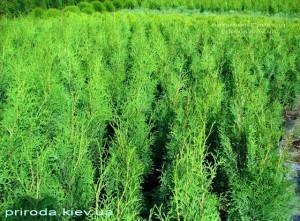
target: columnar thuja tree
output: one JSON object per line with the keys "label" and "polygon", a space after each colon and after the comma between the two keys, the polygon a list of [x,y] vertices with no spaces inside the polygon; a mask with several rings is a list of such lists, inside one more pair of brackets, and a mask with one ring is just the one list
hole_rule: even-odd
{"label": "columnar thuja tree", "polygon": [[[45,45],[41,43],[42,38],[47,39],[42,35],[32,39],[36,32],[36,28],[32,27],[31,31],[21,38],[22,34],[18,32],[6,39],[11,49],[3,54],[11,64],[5,68],[8,71],[2,72],[6,77],[10,77],[11,87],[6,91],[7,103],[4,109],[3,115],[5,119],[1,123],[2,136],[1,143],[1,155],[5,156],[5,152],[9,155],[8,159],[3,166],[3,173],[9,174],[4,181],[6,189],[2,195],[10,208],[18,208],[35,204],[46,197],[51,197],[56,198],[57,202],[50,202],[50,207],[59,206],[55,203],[61,203],[63,198],[63,192],[59,178],[52,174],[58,159],[54,140],[59,135],[59,130],[57,118],[61,118],[59,113],[64,113],[65,109],[63,104],[66,100],[64,89],[59,84],[59,79],[55,76],[51,76],[51,66],[54,47],[48,50],[49,54],[45,54]],[[12,51],[23,50],[29,46],[32,50],[26,54],[26,59],[22,58],[21,54],[17,54]],[[23,32],[24,29],[31,27],[29,23],[25,22],[19,24],[19,31]],[[22,63],[27,62],[32,59],[40,62],[28,64],[26,67]],[[15,54],[14,61],[10,60],[12,58],[11,53]],[[10,66],[13,67],[14,71],[9,71]],[[45,57],[49,58],[44,60]]]}
{"label": "columnar thuja tree", "polygon": [[[93,185],[94,171],[92,163],[93,159],[90,154],[94,154],[96,149],[101,152],[102,137],[106,121],[111,117],[109,104],[105,88],[105,80],[95,73],[100,61],[90,62],[88,68],[80,56],[87,57],[88,42],[78,39],[80,43],[75,44],[69,34],[73,26],[67,26],[62,36],[54,32],[50,34],[41,33],[39,37],[32,38],[36,31],[35,27],[22,39],[14,40],[17,36],[7,39],[12,50],[20,50],[24,47],[32,47],[31,53],[26,54],[28,60],[32,59],[39,62],[29,64],[24,68],[21,61],[26,61],[18,56],[14,58],[14,75],[9,71],[5,72],[5,78],[11,78],[12,88],[5,92],[9,103],[4,109],[3,116],[7,119],[1,122],[3,132],[2,141],[3,151],[11,154],[11,160],[3,164],[4,172],[13,171],[4,181],[9,189],[9,183],[14,186],[14,195],[8,189],[4,191],[8,194],[2,196],[7,199],[5,205],[18,208],[34,198],[33,206],[37,202],[51,199],[55,199],[47,205],[58,209],[63,207],[89,208],[94,198]],[[20,24],[19,29],[21,31],[30,24],[26,22]],[[6,51],[5,56],[9,59],[11,52]],[[83,31],[82,36],[85,40],[87,32]],[[44,44],[42,40],[55,43]],[[42,28],[51,29],[48,25]],[[13,137],[11,133],[17,133]],[[98,152],[98,158],[102,154]],[[80,24],[73,22],[76,26]],[[98,84],[103,86],[98,88]]]}
{"label": "columnar thuja tree", "polygon": [[206,139],[206,119],[195,105],[192,97],[195,93],[186,91],[179,101],[175,113],[176,118],[171,131],[171,140],[167,147],[167,158],[171,163],[169,164],[163,178],[163,188],[170,193],[170,198],[167,215],[159,218],[169,220],[187,220],[195,218],[198,220],[218,220],[218,214],[217,208],[218,202],[217,198],[209,191],[215,171],[215,167],[204,164],[207,152],[205,143]]}
{"label": "columnar thuja tree", "polygon": [[[183,25],[184,21],[180,21],[178,27],[176,23],[173,28],[164,27],[163,32],[169,47],[169,57],[165,67],[168,67],[168,71],[164,80],[166,93],[168,101],[166,106],[172,110],[174,116],[171,124],[170,141],[167,145],[165,170],[163,174],[161,192],[164,196],[165,208],[164,206],[165,214],[160,209],[156,215],[160,220],[218,220],[219,215],[218,210],[218,201],[216,196],[210,192],[212,181],[215,175],[216,166],[207,162],[208,152],[208,148],[206,145],[207,135],[212,126],[210,121],[215,118],[220,110],[222,88],[222,84],[218,76],[216,61],[210,52],[208,44],[203,50],[198,48],[202,42],[198,42],[201,37],[194,32],[195,27],[191,27],[189,32],[181,27],[188,27],[189,23]],[[202,52],[203,56],[199,55],[199,50]]]}
{"label": "columnar thuja tree", "polygon": [[231,60],[232,87],[232,91],[227,112],[226,119],[231,119],[228,124],[223,124],[223,139],[224,151],[227,161],[225,166],[229,176],[230,196],[229,220],[251,220],[255,219],[262,220],[282,220],[289,219],[291,213],[289,205],[283,206],[291,197],[292,192],[287,182],[284,177],[284,171],[283,166],[284,156],[276,151],[281,133],[280,128],[280,122],[282,110],[277,100],[270,102],[268,95],[268,85],[263,76],[258,73],[255,75],[250,72],[252,67],[250,50],[238,50],[242,48],[247,48],[247,43],[243,41],[237,41],[233,48]]}
{"label": "columnar thuja tree", "polygon": [[105,178],[107,205],[112,209],[117,220],[138,220],[141,209],[142,203],[141,185],[144,177],[150,170],[151,163],[150,156],[150,146],[152,142],[152,137],[150,133],[151,129],[151,123],[149,123],[151,109],[155,86],[155,82],[151,78],[152,66],[146,61],[149,57],[150,48],[146,40],[143,24],[137,21],[132,24],[133,32],[131,42],[129,46],[130,68],[127,73],[126,79],[123,83],[122,100],[119,100],[120,114],[114,116],[115,132],[115,137],[110,148],[110,158],[107,167],[107,172]]}
{"label": "columnar thuja tree", "polygon": [[269,94],[271,98],[271,101],[278,101],[283,104],[285,108],[289,108],[289,107],[293,102],[297,89],[297,85],[299,85],[299,78],[297,79],[299,68],[296,63],[299,63],[299,56],[296,54],[299,53],[299,47],[293,42],[299,41],[296,35],[290,34],[294,31],[290,27],[286,27],[284,23],[272,24],[273,31],[269,30],[263,35],[260,35],[255,38],[252,38],[250,42],[251,48],[256,47],[253,45],[263,45],[257,53],[255,53],[256,61],[261,64],[258,66],[263,70],[264,74],[268,81],[267,84],[269,84]]}

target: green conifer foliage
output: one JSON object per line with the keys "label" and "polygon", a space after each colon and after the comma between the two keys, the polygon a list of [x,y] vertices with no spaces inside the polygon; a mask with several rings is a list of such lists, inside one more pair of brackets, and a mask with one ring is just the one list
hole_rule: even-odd
{"label": "green conifer foliage", "polygon": [[[284,164],[286,157],[284,150],[278,152],[278,143],[283,133],[282,116],[285,109],[292,106],[299,83],[299,19],[220,15],[187,15],[175,13],[121,12],[97,14],[92,16],[81,13],[64,13],[57,15],[57,11],[46,10],[42,18],[35,18],[31,16],[0,20],[0,215],[8,208],[18,208],[24,205],[53,208],[75,208],[95,211],[112,210],[111,216],[100,216],[81,217],[82,220],[220,220],[225,217],[229,220],[288,220],[292,215],[289,205],[292,199],[293,185],[286,180]],[[203,7],[204,3],[212,9],[224,10],[234,5],[236,9],[261,6],[232,1],[223,9],[220,1],[193,1],[193,7]],[[78,6],[66,6],[65,11],[81,12]],[[183,0],[168,2],[174,7],[184,4]],[[274,2],[270,10],[277,12],[278,8]]]}

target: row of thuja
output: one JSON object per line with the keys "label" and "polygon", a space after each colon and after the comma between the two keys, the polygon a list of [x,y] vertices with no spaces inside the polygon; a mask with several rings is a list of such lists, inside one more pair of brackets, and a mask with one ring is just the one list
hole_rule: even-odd
{"label": "row of thuja", "polygon": [[83,0],[41,0],[37,1],[33,0],[2,0],[0,3],[0,15],[3,14],[10,16],[15,16],[28,13],[33,10],[40,14],[42,10],[40,9],[47,9],[51,8],[52,14],[55,14],[54,9],[63,9],[78,12],[79,9],[86,13],[90,14],[94,11],[102,12],[103,11],[112,11],[122,9],[144,8],[145,9],[169,9],[173,8],[188,9],[194,9],[198,11],[214,11],[221,12],[233,10],[236,11],[244,11],[261,12],[267,14],[281,13],[290,14],[299,13],[300,3],[299,1],[289,0],[280,0],[276,1],[262,0],[255,1],[247,0],[240,1],[232,0],[217,0],[213,1],[207,0]]}
{"label": "row of thuja", "polygon": [[[72,13],[64,19],[59,18],[35,20],[24,18],[1,21],[2,33],[0,37],[0,68],[0,133],[0,207],[1,213],[8,208],[24,208],[32,205],[42,208],[72,208],[113,210],[113,217],[90,217],[90,220],[117,220],[136,221],[145,218],[152,220],[191,220],[204,221],[219,220],[220,216],[235,220],[288,220],[292,214],[290,204],[293,194],[293,187],[285,178],[285,153],[277,149],[282,130],[282,113],[285,107],[292,103],[299,80],[299,25],[297,21],[263,18],[240,18],[224,16],[203,17],[177,15],[117,14],[102,14],[98,16],[78,16]],[[230,31],[223,26],[238,29]]]}
{"label": "row of thuja", "polygon": [[70,5],[65,7],[61,10],[55,8],[45,9],[44,9],[40,7],[33,9],[31,13],[34,17],[44,17],[42,16],[50,17],[57,16],[61,15],[62,12],[65,13],[69,12],[78,13],[82,12],[87,14],[91,14],[95,12],[113,12],[119,9],[126,8],[132,9],[138,6],[137,1],[133,0],[120,1],[118,0],[110,1],[112,0],[106,0],[102,2],[98,1],[88,2],[80,2],[79,4],[75,5]]}

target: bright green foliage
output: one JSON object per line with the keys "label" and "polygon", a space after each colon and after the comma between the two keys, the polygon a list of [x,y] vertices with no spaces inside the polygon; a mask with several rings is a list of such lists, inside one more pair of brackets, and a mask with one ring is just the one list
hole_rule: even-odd
{"label": "bright green foliage", "polygon": [[93,14],[91,13],[95,12],[95,10],[93,6],[91,4],[90,6],[82,8],[81,11],[82,12],[88,14]]}
{"label": "bright green foliage", "polygon": [[[300,19],[256,17],[178,15],[180,14],[113,13],[90,16],[80,13],[57,17],[58,11],[48,9],[40,19],[30,17],[0,20],[0,214],[8,208],[19,208],[31,202],[39,207],[58,208],[73,208],[99,210],[112,210],[113,216],[92,216],[81,220],[124,220],[128,221],[145,220],[192,220],[201,221],[220,220],[220,212],[230,220],[288,220],[292,214],[288,205],[292,198],[292,186],[284,177],[285,171],[283,164],[285,156],[283,151],[277,151],[278,142],[283,133],[281,124],[282,112],[292,104],[299,83]],[[67,6],[64,11],[81,12],[78,6]],[[80,3],[82,11],[94,5],[99,3]],[[175,7],[179,2],[170,1]],[[167,6],[166,2],[160,1],[161,5]],[[198,7],[196,0],[192,7]],[[106,1],[105,5],[113,3]]]}
{"label": "bright green foliage", "polygon": [[63,12],[68,12],[79,13],[80,12],[80,8],[76,6],[66,6],[63,10]]}
{"label": "bright green foliage", "polygon": [[92,8],[93,7],[92,4],[91,4],[88,2],[82,1],[84,2],[80,2],[77,6],[82,10],[84,8]]}
{"label": "bright green foliage", "polygon": [[57,9],[53,8],[48,9],[45,13],[45,16],[48,17],[59,17],[61,15],[61,11]]}
{"label": "bright green foliage", "polygon": [[[215,194],[211,194],[211,185],[216,173],[216,165],[205,166],[208,155],[206,143],[207,135],[206,130],[210,130],[212,119],[216,120],[216,115],[220,110],[221,102],[222,84],[217,75],[216,65],[209,51],[208,45],[203,53],[206,57],[201,58],[197,48],[199,34],[192,29],[183,27],[181,23],[177,23],[170,29],[166,23],[164,26],[165,36],[168,36],[169,42],[167,45],[171,48],[167,56],[168,63],[166,73],[171,73],[169,77],[165,79],[165,84],[168,85],[168,95],[170,100],[170,104],[175,116],[171,130],[171,139],[167,146],[167,168],[163,175],[162,180],[161,195],[165,198],[162,200],[170,199],[166,220],[219,220],[218,205],[218,200]],[[183,40],[188,34],[190,38]],[[211,63],[205,63],[206,60],[211,61]],[[175,36],[173,32],[177,33]]]}
{"label": "bright green foliage", "polygon": [[141,208],[140,198],[142,200],[141,187],[143,176],[151,171],[150,145],[152,144],[151,126],[147,122],[150,116],[152,106],[152,102],[154,97],[155,83],[151,78],[152,67],[151,63],[147,62],[150,54],[150,47],[146,47],[146,40],[143,27],[140,23],[133,24],[132,40],[128,45],[130,49],[128,55],[132,61],[132,65],[129,71],[125,77],[129,80],[127,84],[124,82],[121,98],[120,115],[116,120],[116,139],[112,147],[111,158],[108,164],[107,179],[107,195],[109,204],[115,208],[115,215],[117,220],[138,220]]}

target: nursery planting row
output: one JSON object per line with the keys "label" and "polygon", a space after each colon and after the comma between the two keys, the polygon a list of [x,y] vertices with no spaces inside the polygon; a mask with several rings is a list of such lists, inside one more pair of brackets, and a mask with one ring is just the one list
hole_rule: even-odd
{"label": "nursery planting row", "polygon": [[76,4],[80,9],[85,8],[84,12],[90,13],[93,11],[103,12],[101,11],[112,11],[120,9],[129,9],[138,8],[157,9],[159,10],[164,9],[178,8],[185,9],[195,9],[199,11],[215,11],[219,12],[226,11],[250,11],[267,13],[271,14],[278,13],[292,14],[299,13],[300,4],[300,0],[278,0],[274,1],[270,0],[243,0],[239,1],[235,0],[213,0],[215,1],[207,0],[37,0],[2,0],[0,3],[0,15],[5,14],[11,16],[15,16],[29,12],[35,8],[49,8],[53,9],[54,8],[61,9],[67,6],[71,6],[72,9]]}
{"label": "nursery planting row", "polygon": [[[0,26],[0,211],[3,217],[6,209],[53,209],[70,208],[105,212],[102,216],[79,217],[79,220],[124,220],[128,221],[147,220],[221,220],[288,220],[292,214],[292,208],[288,206],[293,200],[294,187],[285,177],[285,152],[277,149],[282,133],[282,112],[292,106],[299,80],[300,28],[299,20],[222,16],[146,15],[142,13],[124,15],[117,13],[90,16],[73,14],[49,19],[38,19],[22,18],[11,20],[1,19]],[[56,216],[48,220],[70,220],[73,218]]]}

